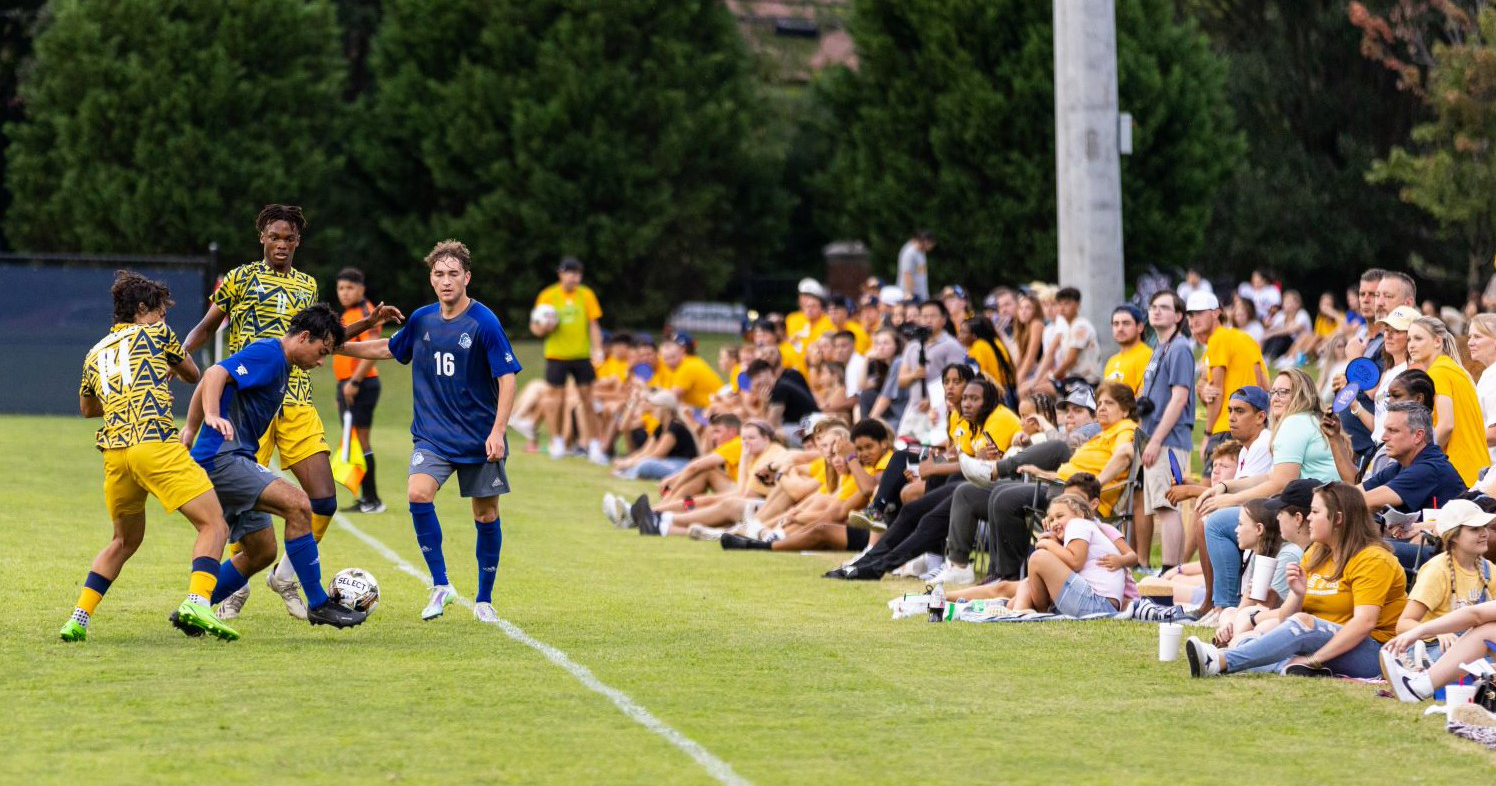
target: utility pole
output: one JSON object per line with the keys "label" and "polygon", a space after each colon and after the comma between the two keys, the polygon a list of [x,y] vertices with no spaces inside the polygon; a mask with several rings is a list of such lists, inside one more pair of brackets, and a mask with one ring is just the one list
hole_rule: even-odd
{"label": "utility pole", "polygon": [[1055,119],[1059,284],[1078,288],[1083,293],[1081,313],[1095,325],[1104,349],[1112,344],[1109,327],[1111,310],[1123,301],[1124,289],[1115,12],[1114,0],[1053,0]]}

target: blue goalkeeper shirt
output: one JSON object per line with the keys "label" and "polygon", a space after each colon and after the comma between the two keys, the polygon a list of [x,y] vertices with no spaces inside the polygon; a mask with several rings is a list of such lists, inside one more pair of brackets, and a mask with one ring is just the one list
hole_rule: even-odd
{"label": "blue goalkeeper shirt", "polygon": [[497,377],[521,371],[510,342],[494,312],[474,299],[464,311],[451,319],[443,319],[439,304],[431,304],[416,310],[387,344],[395,360],[413,367],[413,417],[411,431],[415,447],[431,451],[453,463],[482,463],[487,461],[486,440],[492,429],[497,409]]}

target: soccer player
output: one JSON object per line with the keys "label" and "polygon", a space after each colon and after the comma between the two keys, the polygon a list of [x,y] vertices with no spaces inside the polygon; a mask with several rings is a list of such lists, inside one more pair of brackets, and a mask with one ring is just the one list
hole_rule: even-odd
{"label": "soccer player", "polygon": [[108,334],[87,353],[79,392],[80,412],[85,417],[103,417],[104,423],[95,436],[105,467],[104,494],[115,531],[112,540],[94,559],[73,614],[60,631],[62,641],[85,641],[90,618],[124,565],[141,544],[145,528],[144,501],[148,494],[156,496],[168,513],[179,509],[197,530],[187,597],[170,617],[175,625],[191,635],[210,633],[221,639],[236,640],[240,635],[213,616],[209,602],[217,581],[218,564],[229,530],[207,474],[191,459],[177,437],[168,380],[171,373],[190,383],[199,379],[199,368],[183,351],[173,330],[163,321],[172,302],[167,286],[129,271],[119,271],[112,287],[115,323]]}
{"label": "soccer player", "polygon": [[550,304],[556,311],[557,319],[554,326],[532,321],[530,328],[535,335],[543,338],[546,361],[545,379],[551,389],[545,415],[551,438],[549,453],[553,459],[565,456],[565,440],[562,434],[562,414],[565,407],[565,387],[569,376],[575,382],[579,401],[576,418],[582,440],[586,441],[589,461],[607,466],[609,460],[597,435],[598,427],[592,401],[591,385],[597,377],[594,365],[603,363],[603,339],[598,321],[603,313],[594,291],[582,284],[583,263],[575,257],[565,257],[558,267],[558,282],[540,291],[534,305]]}
{"label": "soccer player", "polygon": [[448,581],[442,547],[442,532],[433,503],[434,495],[455,471],[461,496],[470,498],[477,534],[478,587],[473,615],[481,622],[499,622],[491,600],[502,544],[498,497],[510,490],[504,463],[508,450],[505,435],[514,400],[517,374],[521,369],[505,332],[492,311],[466,293],[472,274],[469,248],[455,240],[443,240],[425,258],[438,302],[415,310],[410,319],[392,338],[343,345],[340,353],[362,358],[392,358],[404,364],[413,364],[413,451],[409,467],[408,500],[416,536],[431,573],[433,588],[421,618],[428,620],[441,616],[456,594]]}
{"label": "soccer player", "polygon": [[[307,224],[300,206],[272,204],[262,209],[255,220],[263,250],[262,260],[234,268],[224,278],[201,322],[191,330],[183,344],[187,354],[195,351],[212,336],[226,316],[230,320],[228,350],[236,353],[257,339],[285,337],[291,317],[318,300],[316,280],[293,267],[294,254]],[[259,439],[257,461],[267,466],[273,450],[279,449],[281,465],[292,472],[311,500],[313,537],[320,541],[336,511],[335,487],[323,425],[312,402],[310,374],[293,364],[283,407]],[[306,608],[296,588],[296,571],[285,561],[267,576],[267,584],[282,597],[290,615],[305,620]],[[390,318],[401,319],[398,309],[380,303],[371,315],[348,327],[349,335],[358,335]],[[237,617],[249,594],[247,584],[219,610],[224,619]]]}
{"label": "soccer player", "polygon": [[328,624],[341,628],[359,625],[368,614],[332,603],[322,585],[318,545],[312,531],[312,504],[305,492],[280,478],[258,461],[259,440],[283,406],[293,367],[310,372],[343,341],[344,331],[337,314],[326,304],[314,304],[291,317],[283,337],[258,339],[206,370],[194,394],[181,440],[191,446],[191,455],[206,471],[231,526],[230,539],[240,544],[241,551],[219,565],[217,585],[212,600],[219,603],[246,585],[248,578],[271,564],[278,555],[269,513],[283,518],[286,556],[308,597],[304,618],[313,625]]}
{"label": "soccer player", "polygon": [[[345,512],[379,513],[386,510],[377,490],[375,457],[370,442],[370,431],[373,413],[381,393],[379,373],[373,360],[359,360],[337,355],[333,360],[334,375],[337,381],[337,402],[340,415],[351,412],[352,427],[362,449],[366,470],[361,485],[361,496]],[[348,267],[337,273],[337,295],[343,308],[342,321],[345,327],[355,325],[373,314],[373,307],[366,299],[364,274],[358,268]],[[346,334],[349,341],[369,340],[381,337],[376,327],[359,334]]]}

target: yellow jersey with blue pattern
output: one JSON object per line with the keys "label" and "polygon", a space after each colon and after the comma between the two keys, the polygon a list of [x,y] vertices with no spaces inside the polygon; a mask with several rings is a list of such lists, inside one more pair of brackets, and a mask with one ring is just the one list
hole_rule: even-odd
{"label": "yellow jersey with blue pattern", "polygon": [[100,400],[103,407],[103,424],[96,434],[96,444],[101,450],[131,447],[141,443],[170,441],[176,438],[177,428],[171,411],[172,397],[167,381],[171,366],[181,362],[185,354],[178,338],[165,321],[147,324],[118,323],[113,326],[109,334],[91,348],[86,355],[79,394]]}
{"label": "yellow jersey with blue pattern", "polygon": [[[317,302],[318,288],[313,276],[293,268],[282,275],[262,260],[238,266],[229,272],[213,295],[213,302],[229,316],[228,352],[238,352],[251,342],[264,338],[280,338],[286,335],[291,317]],[[310,373],[293,365],[284,401],[285,405],[308,405],[312,403]]]}

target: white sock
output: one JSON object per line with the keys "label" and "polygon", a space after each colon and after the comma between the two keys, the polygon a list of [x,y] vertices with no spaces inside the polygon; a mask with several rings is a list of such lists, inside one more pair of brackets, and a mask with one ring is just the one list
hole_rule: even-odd
{"label": "white sock", "polygon": [[551,442],[552,451],[562,451],[565,447],[565,441],[559,436],[553,436]]}
{"label": "white sock", "polygon": [[274,575],[277,580],[282,581],[297,581],[297,576],[294,566],[288,558],[283,556],[274,570]]}
{"label": "white sock", "polygon": [[746,525],[745,536],[755,539],[759,539],[764,529],[763,525],[755,519],[751,518],[745,522]]}
{"label": "white sock", "polygon": [[193,593],[187,593],[187,601],[193,603],[204,605],[209,605],[209,599],[199,594]]}
{"label": "white sock", "polygon": [[659,528],[661,537],[669,535],[673,519],[673,512],[660,513]]}
{"label": "white sock", "polygon": [[600,440],[595,438],[590,440],[588,446],[589,452],[596,453],[602,452],[602,446]]}

